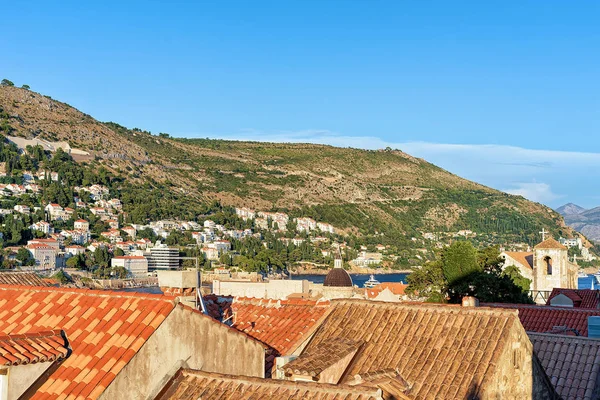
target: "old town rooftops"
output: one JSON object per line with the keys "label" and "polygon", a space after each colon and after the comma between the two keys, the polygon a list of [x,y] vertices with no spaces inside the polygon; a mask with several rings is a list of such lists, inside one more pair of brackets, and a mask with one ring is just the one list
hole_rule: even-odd
{"label": "old town rooftops", "polygon": [[36,274],[32,272],[10,271],[2,271],[0,274],[0,285],[12,285],[35,286],[51,286],[48,282],[44,280]]}
{"label": "old town rooftops", "polygon": [[599,380],[600,376],[600,340],[578,337],[551,334],[529,333],[529,337],[534,347],[535,352],[553,385],[563,400],[586,400],[597,399],[600,394]]}
{"label": "old town rooftops", "polygon": [[178,372],[174,378],[155,400],[196,400],[247,399],[278,400],[282,399],[293,400],[384,400],[383,392],[380,388],[315,383],[311,382],[298,382],[223,375],[193,370],[183,369]]}
{"label": "old town rooftops", "polygon": [[[600,310],[576,308],[547,306],[517,304],[497,303],[483,303],[482,305],[488,307],[511,309],[518,310],[518,315],[521,322],[526,331],[544,333],[559,333],[584,336],[587,337],[588,333],[588,316],[600,316]],[[577,333],[573,332],[574,329]]]}
{"label": "old town rooftops", "polygon": [[174,299],[167,296],[132,293],[119,293],[103,291],[0,285],[0,335],[17,335],[35,331],[48,330],[60,328],[64,330],[72,349],[72,354],[59,365],[39,388],[32,398],[45,398],[62,396],[76,398],[97,398],[141,347],[176,305]]}
{"label": "old town rooftops", "polygon": [[309,352],[321,343],[335,338],[342,339],[361,340],[365,342],[344,373],[343,383],[355,376],[388,369],[395,369],[401,377],[411,384],[411,398],[464,398],[476,388],[484,387],[484,381],[494,374],[494,365],[506,347],[511,329],[522,330],[516,310],[510,310],[479,307],[466,307],[442,305],[389,303],[360,300],[333,300],[330,312],[316,331],[304,351]]}

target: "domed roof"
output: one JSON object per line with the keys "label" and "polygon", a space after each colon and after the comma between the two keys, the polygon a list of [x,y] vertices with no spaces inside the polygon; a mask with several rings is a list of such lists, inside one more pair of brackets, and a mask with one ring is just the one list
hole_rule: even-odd
{"label": "domed roof", "polygon": [[352,280],[349,274],[342,268],[336,267],[329,271],[329,272],[325,278],[323,285],[327,287],[352,287],[353,285]]}

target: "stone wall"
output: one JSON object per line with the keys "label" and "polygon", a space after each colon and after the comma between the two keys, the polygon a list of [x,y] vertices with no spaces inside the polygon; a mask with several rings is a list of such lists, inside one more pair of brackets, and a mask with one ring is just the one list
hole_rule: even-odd
{"label": "stone wall", "polygon": [[240,332],[191,309],[179,304],[117,376],[100,397],[102,399],[153,399],[176,372],[180,368],[189,368],[218,373],[247,376],[264,377],[265,357],[265,349],[263,345]]}
{"label": "stone wall", "polygon": [[308,293],[309,289],[309,282],[305,280],[272,280],[267,282],[213,281],[213,293],[217,295],[223,296],[246,297],[257,298],[276,299],[280,300],[287,299],[288,296],[295,293]]}
{"label": "stone wall", "polygon": [[532,345],[524,329],[518,320],[515,320],[508,336],[501,339],[499,346],[503,345],[502,352],[495,365],[491,364],[495,371],[483,383],[481,388],[473,388],[469,398],[492,399],[498,399],[502,398],[513,399],[553,399],[555,394],[554,389],[545,375],[544,371],[534,367],[535,357]]}

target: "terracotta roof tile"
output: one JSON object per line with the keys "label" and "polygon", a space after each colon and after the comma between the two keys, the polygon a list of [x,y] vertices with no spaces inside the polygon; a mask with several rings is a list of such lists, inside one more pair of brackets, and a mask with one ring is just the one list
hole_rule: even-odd
{"label": "terracotta roof tile", "polygon": [[391,291],[394,295],[398,295],[400,296],[404,295],[407,284],[390,282],[385,282],[370,288],[366,289],[365,294],[367,298],[374,298],[378,296],[383,290],[387,289]]}
{"label": "terracotta roof tile", "polygon": [[545,371],[561,398],[567,400],[589,400],[597,398],[600,389],[597,385],[600,374],[600,340],[560,335],[529,333],[530,339],[534,347],[535,352]]}
{"label": "terracotta roof tile", "polygon": [[366,342],[345,371],[343,381],[372,372],[392,369],[411,385],[410,398],[420,399],[431,398],[455,398],[460,393],[467,393],[472,386],[481,386],[487,376],[491,373],[501,351],[506,344],[507,331],[520,325],[515,311],[486,308],[464,308],[456,306],[375,302],[364,300],[334,300],[332,308],[304,351],[311,352],[315,347],[332,339],[342,339],[361,340]]}
{"label": "terracotta roof tile", "polygon": [[517,309],[519,313],[519,318],[526,331],[544,333],[552,333],[569,334],[569,330],[576,330],[582,336],[587,337],[588,333],[588,324],[587,320],[589,316],[600,316],[600,310],[561,307],[497,303],[483,303],[482,305],[491,307]]}
{"label": "terracotta roof tile", "polygon": [[5,285],[15,285],[38,286],[51,286],[51,284],[40,277],[36,274],[32,272],[10,271],[2,271],[0,274],[0,284]]}
{"label": "terracotta roof tile", "polygon": [[532,269],[533,269],[533,253],[531,252],[505,252],[505,255],[506,254],[524,266],[528,267]]}
{"label": "terracotta roof tile", "polygon": [[297,382],[224,375],[192,370],[181,370],[162,393],[155,399],[160,400],[213,400],[230,399],[293,400],[384,400],[378,388],[366,387],[356,387],[345,385],[333,385],[309,382]]}
{"label": "terracotta roof tile", "polygon": [[358,351],[363,342],[349,339],[336,338],[325,341],[314,347],[309,351],[303,353],[302,355],[288,363],[284,367],[284,371],[288,374],[307,375],[316,378],[326,369],[350,354]]}
{"label": "terracotta roof tile", "polygon": [[69,352],[68,346],[64,337],[62,331],[40,331],[36,332],[30,332],[20,335],[12,335],[0,336],[0,365],[8,366],[13,365],[22,365],[40,362],[46,362],[66,358]]}
{"label": "terracotta roof tile", "polygon": [[280,354],[286,354],[300,340],[307,337],[310,330],[316,327],[317,323],[329,309],[330,305],[329,301],[317,301],[301,299],[279,300],[272,300],[245,298],[218,298],[214,296],[205,296],[204,299],[210,315],[219,319],[225,319],[232,316],[232,327],[237,329],[262,342],[274,349]]}
{"label": "terracotta roof tile", "polygon": [[600,308],[600,290],[584,289],[573,289],[553,288],[546,305],[550,305],[552,299],[557,295],[562,294],[570,298],[574,303],[574,307],[581,308],[585,308],[596,309]]}
{"label": "terracotta roof tile", "polygon": [[538,244],[533,248],[538,249],[561,249],[565,250],[568,249],[553,238],[551,237]]}
{"label": "terracotta roof tile", "polygon": [[[0,316],[0,335],[13,335],[25,333],[29,330],[46,330],[62,327],[66,333],[72,352],[49,377],[38,390],[32,399],[53,398],[57,397],[78,399],[97,398],[122,368],[136,353],[131,349],[133,345],[138,349],[175,306],[173,299],[167,296],[146,294],[74,289],[0,285]],[[108,333],[115,324],[119,326],[116,332],[121,332],[121,336]],[[26,326],[21,321],[33,314],[34,318]],[[154,311],[154,316],[150,319],[145,318]],[[127,319],[126,317],[136,314],[136,318]],[[109,314],[113,316],[109,321],[105,317]]]}

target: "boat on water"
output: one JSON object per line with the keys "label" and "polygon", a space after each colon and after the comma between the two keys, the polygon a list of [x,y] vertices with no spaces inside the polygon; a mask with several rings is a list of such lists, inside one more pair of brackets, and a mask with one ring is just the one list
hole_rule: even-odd
{"label": "boat on water", "polygon": [[370,275],[370,278],[364,284],[364,288],[371,288],[376,286],[380,284],[380,282],[375,279],[374,276],[375,275]]}

